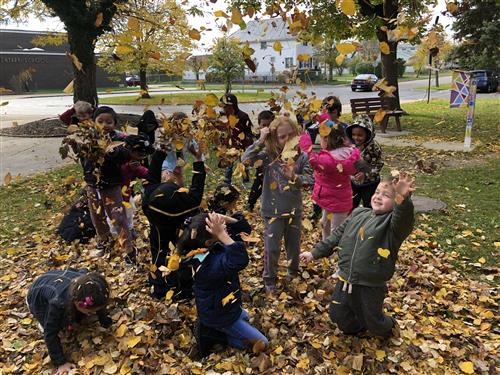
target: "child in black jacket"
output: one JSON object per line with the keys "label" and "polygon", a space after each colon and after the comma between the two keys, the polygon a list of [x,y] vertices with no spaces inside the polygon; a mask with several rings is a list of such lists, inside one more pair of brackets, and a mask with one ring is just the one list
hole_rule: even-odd
{"label": "child in black jacket", "polygon": [[39,276],[30,287],[26,298],[29,310],[38,321],[53,364],[58,367],[55,374],[63,374],[76,366],[69,362],[64,354],[58,334],[64,329],[73,330],[72,324],[80,322],[84,317],[96,313],[101,325],[106,328],[111,325],[112,321],[108,314],[106,309],[109,299],[109,287],[104,277],[96,273],[88,273],[86,269],[78,270],[69,268],[65,270],[53,270]]}

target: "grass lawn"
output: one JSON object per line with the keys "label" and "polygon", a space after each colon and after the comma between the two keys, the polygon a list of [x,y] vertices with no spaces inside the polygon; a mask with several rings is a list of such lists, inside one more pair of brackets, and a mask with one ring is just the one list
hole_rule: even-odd
{"label": "grass lawn", "polygon": [[[433,91],[437,91],[450,90],[451,88],[451,83],[447,83],[449,84],[440,84],[440,86],[439,87],[432,85],[431,86],[431,90]],[[427,90],[427,86],[420,86],[415,89],[422,90]]]}
{"label": "grass lawn", "polygon": [[[402,104],[403,109],[409,113],[409,116],[404,116],[401,118],[403,129],[410,131],[412,136],[427,140],[441,140],[448,141],[463,142],[465,131],[467,108],[449,108],[449,99],[434,99],[428,104],[423,101]],[[472,130],[472,138],[474,144],[485,144],[498,145],[500,138],[500,132],[499,111],[500,99],[496,98],[494,99],[479,99],[476,103],[474,122]]]}
{"label": "grass lawn", "polygon": [[[177,93],[159,94],[157,95],[153,92],[150,99],[143,99],[136,96],[117,96],[102,98],[100,98],[100,104],[121,105],[135,105],[139,104],[150,105],[157,105],[161,104],[168,105],[185,105],[192,104],[197,100],[201,99],[207,94],[212,93],[218,96],[218,97],[223,95],[225,91],[212,91],[214,92],[207,91],[206,94],[197,92],[195,93]],[[233,91],[237,95],[239,103],[260,102],[267,101],[270,97],[270,93],[258,92],[247,92]]]}

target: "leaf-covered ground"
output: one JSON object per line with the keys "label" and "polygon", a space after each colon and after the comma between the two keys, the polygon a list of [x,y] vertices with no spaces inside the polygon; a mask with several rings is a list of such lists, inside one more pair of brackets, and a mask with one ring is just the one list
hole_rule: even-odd
{"label": "leaf-covered ground", "polygon": [[[433,214],[419,215],[417,227],[402,247],[397,273],[389,284],[389,294],[385,305],[388,313],[396,317],[400,325],[400,336],[389,339],[347,337],[340,332],[328,317],[328,306],[334,283],[335,257],[308,265],[297,279],[281,287],[281,294],[275,299],[266,298],[262,290],[262,241],[248,245],[252,263],[240,275],[244,292],[244,306],[249,312],[253,323],[270,338],[271,346],[265,353],[255,354],[228,349],[212,355],[202,362],[192,362],[186,355],[194,342],[191,329],[196,314],[193,302],[174,303],[170,301],[157,302],[149,297],[147,283],[147,222],[142,214],[137,219],[142,265],[140,270],[126,269],[118,252],[101,259],[89,259],[89,252],[95,244],[69,246],[61,242],[54,231],[65,209],[80,187],[81,181],[78,167],[72,167],[16,182],[0,189],[0,258],[0,318],[0,373],[20,373],[48,374],[52,369],[43,339],[26,307],[24,299],[29,285],[36,276],[52,268],[69,266],[96,269],[105,274],[112,288],[111,312],[114,323],[110,330],[102,329],[94,320],[76,330],[76,334],[66,338],[64,346],[83,374],[179,374],[288,373],[292,374],[405,373],[414,374],[495,373],[498,363],[497,295],[493,286],[498,273],[494,259],[498,252],[498,234],[490,233],[482,240],[481,227],[451,231],[462,238],[459,243],[469,252],[455,251],[438,232]],[[406,159],[387,149],[387,168],[414,168],[413,158]],[[303,249],[310,249],[319,238],[319,229],[316,225],[312,231],[303,229]],[[431,193],[433,185],[428,181],[457,178],[440,171],[434,176],[418,176]],[[262,223],[257,214],[249,214],[254,230],[253,237],[262,237]],[[491,259],[479,256],[473,241],[493,249]],[[218,181],[220,174],[212,172],[207,183],[209,192]],[[446,158],[436,154],[421,156],[428,164],[430,159],[445,162]],[[474,169],[491,168],[498,174],[497,162]],[[456,181],[449,180],[449,193],[452,197]],[[476,175],[482,182],[489,170]],[[285,272],[285,262],[282,258],[281,277]],[[453,208],[448,211],[452,221],[455,216]],[[473,168],[467,176],[475,176]],[[310,213],[310,200],[306,204]]]}

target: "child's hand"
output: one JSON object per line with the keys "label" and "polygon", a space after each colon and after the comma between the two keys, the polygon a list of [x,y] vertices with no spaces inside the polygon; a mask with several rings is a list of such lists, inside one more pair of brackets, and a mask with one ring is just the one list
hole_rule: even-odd
{"label": "child's hand", "polygon": [[360,184],[363,183],[363,182],[365,178],[365,174],[363,172],[359,172],[354,175],[354,180],[355,178],[356,182]]}
{"label": "child's hand", "polygon": [[282,167],[282,168],[284,176],[289,180],[294,181],[292,180],[295,180],[294,164],[290,165],[287,164]]}
{"label": "child's hand", "polygon": [[209,213],[206,222],[206,230],[211,234],[216,237],[219,241],[226,245],[230,245],[234,242],[228,234],[226,230],[226,222],[223,216],[219,214],[215,213]]}
{"label": "child's hand", "polygon": [[263,144],[266,139],[268,136],[270,132],[270,128],[268,127],[264,127],[260,129],[260,134],[259,143]]}
{"label": "child's hand", "polygon": [[395,189],[396,193],[396,202],[399,203],[398,200],[402,200],[401,201],[411,194],[414,190],[415,192],[414,178],[410,176],[405,172],[400,172],[397,180],[393,180],[393,185]]}
{"label": "child's hand", "polygon": [[76,365],[72,363],[68,362],[67,362],[58,367],[54,375],[61,375],[68,374],[70,371],[71,370],[76,368]]}
{"label": "child's hand", "polygon": [[203,155],[203,151],[202,153],[201,147],[191,144],[188,149],[189,151],[193,156],[196,162],[197,161],[202,161]]}
{"label": "child's hand", "polygon": [[299,258],[300,256],[300,260],[306,263],[308,263],[314,259],[312,253],[308,251],[306,252],[304,252],[300,253]]}

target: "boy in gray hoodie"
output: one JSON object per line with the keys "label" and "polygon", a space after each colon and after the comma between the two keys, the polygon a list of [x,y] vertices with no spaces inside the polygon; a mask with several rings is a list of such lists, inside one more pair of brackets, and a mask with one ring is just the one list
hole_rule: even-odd
{"label": "boy in gray hoodie", "polygon": [[367,331],[378,336],[389,337],[396,322],[392,317],[386,316],[383,312],[383,304],[387,291],[386,283],[393,276],[400,246],[411,232],[414,224],[414,209],[410,196],[414,189],[414,180],[402,171],[397,179],[387,179],[380,182],[371,200],[372,208],[356,208],[340,227],[335,230],[331,236],[317,244],[312,252],[303,252],[300,256],[301,260],[306,262],[331,255],[336,248],[339,252],[339,280],[334,290],[329,312],[331,318],[345,334],[357,334]]}

